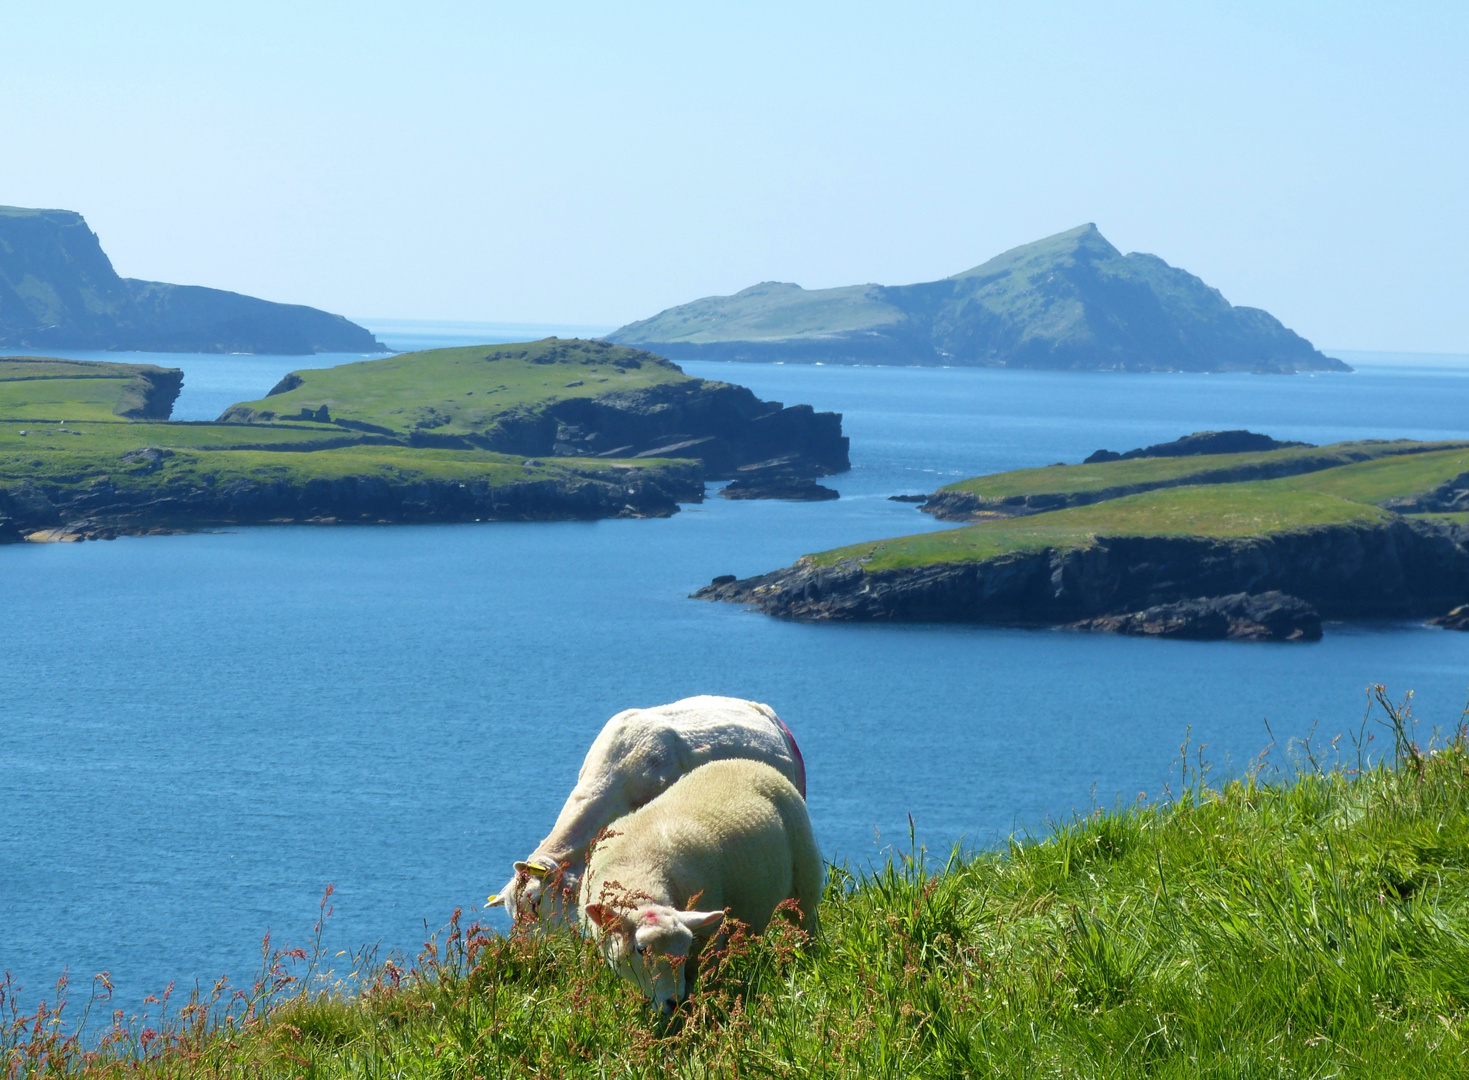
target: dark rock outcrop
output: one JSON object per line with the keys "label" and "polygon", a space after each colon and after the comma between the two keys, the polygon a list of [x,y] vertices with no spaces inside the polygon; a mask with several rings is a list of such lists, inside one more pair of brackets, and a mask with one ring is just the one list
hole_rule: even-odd
{"label": "dark rock outcrop", "polygon": [[943,563],[867,572],[855,559],[822,566],[808,559],[773,573],[700,589],[697,598],[748,604],[770,615],[809,620],[994,623],[1016,625],[1064,625],[1210,597],[1281,592],[1300,599],[1326,618],[1421,617],[1469,602],[1469,529],[1440,521],[1397,519],[1376,527],[1335,526],[1235,540],[1188,537],[1100,537],[1087,547],[1014,552],[981,562]]}
{"label": "dark rock outcrop", "polygon": [[788,407],[777,401],[761,401],[747,387],[692,379],[686,382],[594,398],[572,398],[557,402],[536,415],[509,417],[483,441],[485,448],[509,453],[554,456],[597,456],[609,458],[695,458],[702,461],[709,479],[734,479],[762,469],[769,475],[778,470],[791,477],[807,479],[850,470],[849,439],[841,433],[842,414],[817,411],[805,404]]}
{"label": "dark rock outcrop", "polygon": [[1406,514],[1421,513],[1448,513],[1469,511],[1469,472],[1465,472],[1427,492],[1414,495],[1386,500],[1382,505],[1387,509]]}
{"label": "dark rock outcrop", "polygon": [[1297,447],[1308,447],[1314,445],[1302,442],[1277,440],[1267,435],[1240,430],[1198,432],[1169,442],[1136,449],[1123,453],[1100,449],[1085,459],[1083,464],[1089,464],[1149,457],[1179,457],[1268,451]]}
{"label": "dark rock outcrop", "polygon": [[838,499],[840,494],[835,490],[805,479],[774,479],[767,481],[743,479],[736,479],[718,492],[721,497],[735,500],[770,499],[792,501],[826,501]]}
{"label": "dark rock outcrop", "polygon": [[1278,591],[1255,594],[1240,593],[1222,597],[1201,598],[1158,605],[1139,611],[1099,617],[1070,624],[1071,629],[1108,632],[1130,635],[1205,640],[1316,641],[1322,637],[1320,614],[1310,604]]}
{"label": "dark rock outcrop", "polygon": [[0,346],[173,352],[310,354],[320,352],[387,352],[370,332],[340,316],[305,306],[275,303],[223,290],[120,278],[81,215],[68,211],[0,207]]}
{"label": "dark rock outcrop", "polygon": [[739,500],[758,499],[774,499],[792,501],[827,501],[839,498],[839,492],[816,483],[810,478],[808,466],[800,455],[791,454],[769,460],[741,466],[736,472],[735,479],[717,493],[723,498]]}
{"label": "dark rock outcrop", "polygon": [[1469,629],[1469,603],[1455,607],[1445,614],[1428,620],[1429,624],[1439,626],[1446,629],[1465,631]]}

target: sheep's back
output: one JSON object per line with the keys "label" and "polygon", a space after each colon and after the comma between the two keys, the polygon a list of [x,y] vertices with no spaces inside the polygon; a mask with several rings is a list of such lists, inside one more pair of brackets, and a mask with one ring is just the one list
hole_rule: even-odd
{"label": "sheep's back", "polygon": [[692,901],[703,911],[729,907],[733,916],[761,930],[778,903],[794,895],[796,861],[812,843],[804,802],[787,777],[763,762],[734,759],[712,762],[695,769],[647,805],[615,823],[612,835],[594,851],[582,901],[596,900],[603,881],[615,881],[633,892],[644,891],[675,907],[684,908]]}

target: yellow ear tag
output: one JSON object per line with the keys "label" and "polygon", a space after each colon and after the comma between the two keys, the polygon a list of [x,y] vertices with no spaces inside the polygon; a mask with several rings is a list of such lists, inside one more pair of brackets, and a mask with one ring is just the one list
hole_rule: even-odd
{"label": "yellow ear tag", "polygon": [[547,868],[536,865],[531,865],[526,868],[526,873],[533,877],[542,879],[546,877],[549,872]]}
{"label": "yellow ear tag", "polygon": [[503,902],[499,894],[492,894],[488,896],[485,906],[487,908],[497,906]]}

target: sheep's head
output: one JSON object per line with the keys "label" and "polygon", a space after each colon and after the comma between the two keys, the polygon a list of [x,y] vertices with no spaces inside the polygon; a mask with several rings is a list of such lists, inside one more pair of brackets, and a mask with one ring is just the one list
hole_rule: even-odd
{"label": "sheep's head", "polygon": [[619,975],[639,988],[654,1007],[666,1015],[673,1013],[689,993],[685,964],[693,951],[696,938],[704,938],[714,933],[724,918],[723,911],[680,911],[671,907],[654,904],[625,908],[603,903],[592,903],[584,909],[608,963]]}
{"label": "sheep's head", "polygon": [[552,926],[568,925],[574,921],[571,910],[577,886],[577,874],[543,855],[532,855],[529,860],[514,863],[514,875],[501,891],[489,897],[485,907],[504,906],[510,915],[514,928],[537,930]]}

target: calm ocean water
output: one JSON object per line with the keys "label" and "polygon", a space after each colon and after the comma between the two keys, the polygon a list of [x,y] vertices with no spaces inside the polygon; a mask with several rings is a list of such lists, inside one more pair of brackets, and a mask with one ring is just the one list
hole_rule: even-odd
{"label": "calm ocean water", "polygon": [[[75,977],[111,970],[125,1007],[167,984],[251,974],[261,933],[303,942],[324,885],[337,884],[330,950],[370,943],[410,951],[456,907],[476,908],[549,826],[593,735],[614,711],[710,691],[771,702],[799,736],[810,770],[810,809],[826,854],[861,865],[907,839],[908,815],[930,848],[988,845],[1096,805],[1162,795],[1187,731],[1220,772],[1240,770],[1270,739],[1357,730],[1369,681],[1412,690],[1425,721],[1451,726],[1469,693],[1469,636],[1402,624],[1331,626],[1320,644],[1184,643],[974,627],[799,626],[685,598],[717,573],[753,574],[842,542],[935,528],[931,519],[885,497],[988,471],[1079,459],[1100,446],[1121,450],[1203,429],[1241,427],[1317,442],[1356,437],[1469,437],[1469,358],[1344,354],[1358,374],[1309,377],[1048,374],[974,370],[687,364],[690,373],[746,384],[763,396],[844,412],[854,470],[831,481],[844,498],[824,505],[709,501],[665,521],[389,527],[284,527],[97,543],[0,547],[0,966],[36,992],[68,966]],[[233,401],[259,396],[287,371],[351,358],[168,356],[157,359],[187,371],[176,417],[211,418]],[[396,347],[530,336],[494,328],[373,324]]]}

